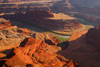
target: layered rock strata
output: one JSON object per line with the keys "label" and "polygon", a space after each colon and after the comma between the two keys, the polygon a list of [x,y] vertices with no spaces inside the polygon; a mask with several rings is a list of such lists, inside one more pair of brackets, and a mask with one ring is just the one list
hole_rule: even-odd
{"label": "layered rock strata", "polygon": [[75,16],[78,17],[82,18],[86,20],[91,21],[95,23],[99,24],[100,18],[99,16],[90,15],[86,14],[82,13],[84,14],[79,13],[75,13]]}
{"label": "layered rock strata", "polygon": [[[59,42],[57,38],[51,35],[44,34],[40,33],[35,33],[35,32],[30,30],[26,28],[20,28],[16,26],[12,26],[10,22],[10,21],[3,19],[1,23],[0,21],[0,28],[1,26],[0,31],[0,44],[1,48],[0,46],[1,50],[4,49],[1,47],[4,47],[5,50],[6,48],[9,49],[9,46],[14,47],[15,46],[19,46],[22,41],[26,38],[29,37],[33,37],[37,40],[41,39],[45,40],[48,44],[57,45]],[[46,41],[49,40],[48,42]]]}
{"label": "layered rock strata", "polygon": [[[71,60],[71,61],[60,55],[59,55],[55,53],[59,51],[60,50],[62,49],[59,47],[57,47],[57,45],[59,42],[57,38],[51,35],[48,35],[40,33],[36,33],[26,28],[19,28],[16,26],[12,26],[10,27],[9,28],[9,23],[11,26],[10,20],[7,24],[7,22],[5,22],[8,26],[8,27],[4,28],[5,29],[0,30],[0,67],[79,67],[78,63],[75,62]],[[1,25],[2,27],[2,24]]]}
{"label": "layered rock strata", "polygon": [[82,27],[78,21],[76,20],[78,19],[74,19],[60,20],[55,20],[47,19],[47,17],[54,17],[54,16],[51,12],[42,10],[28,10],[25,14],[21,13],[22,12],[16,13],[13,15],[7,15],[1,16],[7,19],[11,19],[15,20],[13,19],[18,20],[23,20],[27,21],[31,23],[39,26],[45,28],[52,30],[59,30],[65,32],[73,31],[74,30],[78,29]]}

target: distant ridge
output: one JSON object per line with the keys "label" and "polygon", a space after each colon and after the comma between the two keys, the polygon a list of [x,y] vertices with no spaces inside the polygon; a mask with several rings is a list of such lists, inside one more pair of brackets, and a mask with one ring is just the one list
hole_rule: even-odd
{"label": "distant ridge", "polygon": [[30,1],[43,1],[41,0],[0,0],[0,3],[7,3],[18,2]]}

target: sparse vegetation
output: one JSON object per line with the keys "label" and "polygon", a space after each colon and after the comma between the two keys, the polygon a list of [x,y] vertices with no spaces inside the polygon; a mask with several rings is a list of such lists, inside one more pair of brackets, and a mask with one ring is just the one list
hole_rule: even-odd
{"label": "sparse vegetation", "polygon": [[11,20],[12,23],[19,24],[16,26],[27,27],[29,30],[29,28],[26,24],[21,22],[22,21],[15,20]]}
{"label": "sparse vegetation", "polygon": [[37,31],[42,32],[49,32],[61,35],[70,36],[72,35],[68,33],[61,33],[51,30],[38,26],[29,22],[30,21],[18,20],[10,20],[16,22],[21,22],[19,24],[23,25],[25,27],[30,28],[26,25],[28,24],[30,26],[34,26]]}
{"label": "sparse vegetation", "polygon": [[59,48],[60,46],[62,50],[66,50],[64,49],[68,48],[69,43],[67,42],[69,41],[63,41],[65,42],[60,42],[62,43],[58,44]]}
{"label": "sparse vegetation", "polygon": [[55,36],[58,40],[64,42],[64,41],[68,41],[69,39],[68,38],[64,38],[56,36]]}
{"label": "sparse vegetation", "polygon": [[[49,30],[38,26],[33,24],[26,21],[20,20],[12,20],[11,22],[15,23],[19,23],[17,24],[24,26],[22,27],[26,27],[30,29],[26,24],[28,23],[28,25],[33,26],[35,27],[37,31],[42,32],[50,32],[61,35],[69,35],[67,34],[62,34]],[[60,37],[59,36],[55,36],[61,43],[57,46],[61,47],[62,50],[65,50],[68,46],[68,40],[70,39],[66,38]]]}
{"label": "sparse vegetation", "polygon": [[72,17],[76,15],[74,14],[70,14],[72,15],[68,15]]}
{"label": "sparse vegetation", "polygon": [[92,27],[89,22],[81,20],[82,19],[78,19],[78,21],[82,24],[86,25],[86,26],[85,30],[89,30],[91,27],[92,29]]}
{"label": "sparse vegetation", "polygon": [[88,30],[93,27],[90,25],[86,25],[86,30]]}
{"label": "sparse vegetation", "polygon": [[82,24],[86,25],[90,25],[90,23],[81,19],[78,19],[78,21]]}
{"label": "sparse vegetation", "polygon": [[51,32],[56,34],[68,36],[71,36],[72,33],[64,32],[66,33],[60,32],[62,33],[55,31],[51,31],[50,29]]}
{"label": "sparse vegetation", "polygon": [[68,46],[68,41],[69,39],[68,38],[64,38],[56,36],[55,37],[60,41],[62,42],[59,44],[58,43],[59,48],[60,46],[62,50],[65,50]]}

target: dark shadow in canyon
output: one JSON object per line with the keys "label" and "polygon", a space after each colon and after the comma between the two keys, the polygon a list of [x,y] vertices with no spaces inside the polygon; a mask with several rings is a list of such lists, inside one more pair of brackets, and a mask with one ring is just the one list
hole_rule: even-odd
{"label": "dark shadow in canyon", "polygon": [[[64,50],[62,50],[58,52],[57,53],[65,57],[65,58],[69,58],[67,59],[72,60],[78,63],[79,63],[80,67],[99,67],[100,66],[99,62],[100,63],[100,62],[99,60],[98,62],[98,58],[100,60],[100,57],[99,58],[100,54],[100,49],[96,46],[98,45],[87,44],[85,36],[87,34],[83,34],[83,35],[75,40],[74,40],[70,42],[69,43],[68,48],[67,48]],[[97,62],[92,62],[95,61]]]}
{"label": "dark shadow in canyon", "polygon": [[69,41],[64,41],[66,42],[62,42],[57,45],[59,48],[60,46],[62,51],[63,50],[67,49],[69,45]]}

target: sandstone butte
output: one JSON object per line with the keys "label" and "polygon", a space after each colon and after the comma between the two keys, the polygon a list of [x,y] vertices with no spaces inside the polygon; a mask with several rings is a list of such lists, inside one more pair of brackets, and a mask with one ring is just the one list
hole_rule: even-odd
{"label": "sandstone butte", "polygon": [[[48,11],[42,10],[29,10],[24,14],[21,12],[16,13],[13,15],[6,15],[0,16],[7,19],[20,20],[22,20],[27,21],[31,23],[39,26],[44,28],[56,31],[67,32],[73,31],[79,29],[83,27],[78,21],[78,20],[74,18],[70,19],[72,18],[66,19],[62,19],[64,20],[59,19],[61,20],[47,19],[47,17],[51,17],[55,18],[57,16],[53,15],[54,14]],[[69,17],[68,15],[67,18]]]}
{"label": "sandstone butte", "polygon": [[[59,42],[57,38],[51,35],[44,34],[40,33],[36,33],[26,28],[19,28],[16,26],[12,26],[9,20],[5,21],[7,22],[3,21],[6,19],[1,18],[0,17],[0,21],[2,19],[2,22],[0,22],[0,27],[1,27],[3,28],[0,28],[0,67],[79,67],[78,63],[75,62],[71,60],[69,60],[60,55],[55,52],[57,52],[62,49],[59,47],[57,47],[57,45]],[[4,25],[6,24],[6,29]],[[4,26],[4,29],[3,27]]]}
{"label": "sandstone butte", "polygon": [[80,64],[81,67],[100,67],[100,56],[99,58],[100,54],[100,25],[98,25],[96,26],[95,27],[90,29],[87,31],[80,32],[74,33],[73,33],[69,39],[69,44],[67,49],[62,51],[60,51],[57,53],[63,55],[63,56],[68,58],[71,59],[72,59]]}

